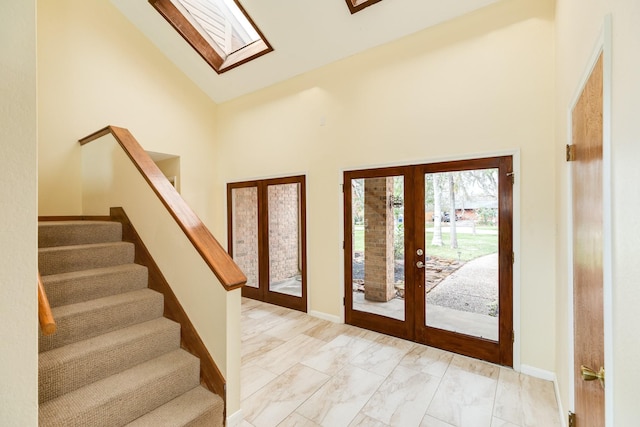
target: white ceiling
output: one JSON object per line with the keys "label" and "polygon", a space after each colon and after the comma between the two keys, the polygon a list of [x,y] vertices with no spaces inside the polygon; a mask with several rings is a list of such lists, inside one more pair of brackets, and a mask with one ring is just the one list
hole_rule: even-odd
{"label": "white ceiling", "polygon": [[502,0],[384,0],[351,15],[345,0],[239,0],[273,47],[274,51],[220,75],[215,72],[182,38],[146,0],[110,0],[113,4],[157,46],[173,62],[187,75],[216,103],[221,103],[288,79],[330,63],[427,28]]}

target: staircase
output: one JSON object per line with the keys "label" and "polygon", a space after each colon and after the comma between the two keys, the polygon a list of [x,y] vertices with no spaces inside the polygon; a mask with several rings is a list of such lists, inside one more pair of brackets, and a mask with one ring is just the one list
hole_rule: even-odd
{"label": "staircase", "polygon": [[39,426],[154,426],[223,426],[224,401],[200,385],[200,360],[180,348],[180,325],[163,317],[163,295],[147,288],[147,268],[134,263],[134,244],[122,241],[122,226],[119,222],[97,221],[48,221],[39,223],[39,268],[57,326],[57,332],[50,336],[39,335]]}

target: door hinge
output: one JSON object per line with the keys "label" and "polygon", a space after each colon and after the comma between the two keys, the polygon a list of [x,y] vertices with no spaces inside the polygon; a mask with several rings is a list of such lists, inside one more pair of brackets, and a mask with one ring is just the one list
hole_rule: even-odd
{"label": "door hinge", "polygon": [[345,242],[343,239],[343,249],[345,249]]}
{"label": "door hinge", "polygon": [[346,297],[343,297],[343,306],[346,306]]}
{"label": "door hinge", "polygon": [[516,253],[512,252],[512,264],[515,264],[515,254]]}
{"label": "door hinge", "polygon": [[515,341],[515,333],[512,329],[512,343],[516,342]]}
{"label": "door hinge", "polygon": [[576,427],[576,420],[575,413],[569,411],[568,416],[568,427]]}
{"label": "door hinge", "polygon": [[511,180],[512,185],[513,184],[515,183],[515,172],[509,172],[506,174],[508,178],[509,176]]}
{"label": "door hinge", "polygon": [[575,156],[576,148],[575,144],[567,144],[566,147],[566,162],[575,161]]}

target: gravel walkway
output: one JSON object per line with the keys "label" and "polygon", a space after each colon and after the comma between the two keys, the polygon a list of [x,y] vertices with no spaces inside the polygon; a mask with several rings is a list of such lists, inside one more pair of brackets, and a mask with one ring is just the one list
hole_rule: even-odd
{"label": "gravel walkway", "polygon": [[498,254],[494,253],[472,260],[466,263],[446,278],[427,294],[427,303],[463,311],[496,316],[498,304]]}
{"label": "gravel walkway", "polygon": [[[427,304],[430,304],[462,311],[493,316],[497,316],[498,304],[498,254],[496,253],[474,259],[465,263],[432,257],[427,261],[426,270],[426,282]],[[353,270],[352,277],[354,284],[354,288],[363,291],[364,277],[364,263],[361,256],[353,260],[352,266]],[[394,279],[396,283],[404,283],[404,266],[402,262],[396,262],[394,273]],[[402,293],[397,296],[402,297]]]}

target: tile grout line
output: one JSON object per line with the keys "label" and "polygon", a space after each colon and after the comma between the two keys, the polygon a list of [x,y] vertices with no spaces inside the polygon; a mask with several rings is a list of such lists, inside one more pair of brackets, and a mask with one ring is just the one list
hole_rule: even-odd
{"label": "tile grout line", "polygon": [[434,399],[438,392],[447,373],[451,367],[451,364],[453,360],[452,356],[447,364],[447,367],[443,373],[441,377],[439,377],[438,385],[426,409],[422,419],[421,423],[427,415],[438,420],[450,425],[449,423],[437,417],[428,414],[429,410],[430,409]]}
{"label": "tile grout line", "polygon": [[[316,422],[297,412],[299,408],[314,398],[318,399],[318,392],[336,377],[337,373],[350,369],[357,368],[369,373],[377,375],[381,380],[364,403],[360,405],[356,413],[348,422],[352,423],[360,417],[366,417],[386,425],[386,423],[375,416],[370,416],[362,411],[372,400],[372,399],[390,379],[393,374],[400,366],[405,357],[411,353],[413,349],[421,347],[419,345],[415,345],[393,359],[394,362],[389,372],[384,369],[379,369],[379,373],[366,368],[353,365],[354,360],[366,352],[371,351],[370,357],[364,357],[365,366],[370,368],[376,364],[368,359],[375,361],[380,359],[373,356],[380,350],[384,350],[386,344],[394,348],[393,343],[386,343],[379,342],[379,338],[387,335],[381,334],[348,325],[342,329],[334,329],[324,323],[320,323],[298,331],[291,337],[284,338],[271,335],[269,331],[287,324],[288,320],[284,318],[289,314],[288,310],[283,311],[270,309],[269,304],[257,305],[242,310],[243,323],[255,327],[266,321],[273,322],[272,326],[265,331],[255,333],[252,337],[264,334],[281,342],[275,347],[270,349],[264,353],[260,354],[260,349],[255,350],[259,355],[251,358],[248,364],[241,364],[241,368],[255,366],[260,369],[263,362],[267,363],[266,357],[279,349],[284,345],[299,337],[303,336],[316,339],[323,342],[320,348],[343,336],[345,340],[363,344],[367,342],[366,346],[353,354],[348,351],[354,351],[353,347],[343,347],[343,351],[347,357],[343,360],[343,364],[338,370],[332,369],[327,372],[323,372],[310,366],[304,365],[304,362],[318,355],[317,350],[310,354],[303,355],[294,365],[287,368],[285,372],[299,364],[319,374],[326,375],[326,378],[319,383],[317,388],[283,418],[278,424],[279,425],[294,414],[301,420],[307,420],[313,423]],[[434,378],[438,382],[434,386],[434,391],[422,414],[421,424],[427,416],[439,421],[446,425],[451,425],[437,416],[429,415],[429,411],[433,408],[434,401],[438,393],[444,392],[444,380],[447,375],[453,373],[456,368],[466,371],[462,366],[452,365],[457,355],[453,354],[446,363],[446,368],[442,371],[441,364],[437,371],[443,375],[433,375],[428,372],[431,364],[443,360],[438,357],[424,365],[420,364],[413,364],[404,367],[414,373],[424,373]],[[488,427],[492,425],[494,419],[506,421],[497,416],[496,410],[498,406],[498,400],[502,375],[505,368],[495,364],[488,363],[498,369],[498,374],[493,387],[486,391],[493,390],[493,395],[490,408],[491,412]],[[279,374],[269,369],[265,369],[265,373],[276,376],[244,399],[240,403],[250,398],[276,380],[283,377],[284,373]],[[256,318],[247,316],[247,313],[257,309],[256,313],[262,312],[267,313]],[[304,321],[304,315],[291,320],[295,322]],[[307,334],[316,327],[319,327],[314,333],[315,337]],[[277,359],[274,355],[271,365],[275,368]],[[513,424],[522,427],[524,420],[521,419],[519,423]],[[384,368],[390,367],[381,359],[380,363],[385,363]],[[518,390],[522,391],[522,385],[518,384]],[[477,361],[481,363],[487,362]],[[247,421],[248,425],[252,425]]]}
{"label": "tile grout line", "polygon": [[494,391],[493,400],[491,408],[491,413],[489,423],[490,427],[493,423],[493,419],[495,418],[495,410],[497,398],[498,390],[499,383],[502,372],[502,368],[498,367],[498,375],[496,379],[495,389]]}
{"label": "tile grout line", "polygon": [[334,377],[327,374],[306,365],[303,365],[302,362],[298,362],[298,364],[304,366],[309,369],[313,370],[321,374],[327,375],[327,379],[320,384],[317,389],[304,400],[289,413],[278,425],[279,425],[283,422],[293,414],[295,413],[300,416],[316,424],[315,421],[311,420],[303,415],[297,412],[297,408],[298,409],[302,406],[320,391],[324,385],[325,385]]}

